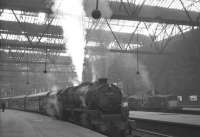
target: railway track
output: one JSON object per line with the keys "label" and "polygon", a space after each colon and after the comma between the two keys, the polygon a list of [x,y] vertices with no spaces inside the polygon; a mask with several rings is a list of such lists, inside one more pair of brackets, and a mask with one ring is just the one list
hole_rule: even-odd
{"label": "railway track", "polygon": [[160,133],[151,131],[150,130],[142,129],[141,129],[137,128],[139,129],[134,129],[133,132],[133,137],[175,137],[173,136],[172,136]]}
{"label": "railway track", "polygon": [[179,123],[175,123],[160,121],[149,120],[141,119],[133,119],[136,121],[137,125],[137,129],[135,129],[136,135],[136,137],[200,137],[200,126],[190,125],[183,124]]}

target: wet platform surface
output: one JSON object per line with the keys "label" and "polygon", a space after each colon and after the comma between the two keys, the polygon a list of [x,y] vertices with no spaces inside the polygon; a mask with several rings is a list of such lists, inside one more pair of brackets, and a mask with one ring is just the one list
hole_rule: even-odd
{"label": "wet platform surface", "polygon": [[129,114],[129,116],[130,118],[143,119],[156,121],[160,121],[172,123],[183,124],[188,125],[199,126],[200,128],[200,115],[185,114],[171,113],[154,112],[150,112],[136,111],[131,111]]}
{"label": "wet platform surface", "polygon": [[42,115],[33,113],[25,112],[14,110],[7,110],[4,112],[0,112],[0,137],[106,137],[100,134],[76,125],[69,123],[65,121],[60,121],[47,116]]}

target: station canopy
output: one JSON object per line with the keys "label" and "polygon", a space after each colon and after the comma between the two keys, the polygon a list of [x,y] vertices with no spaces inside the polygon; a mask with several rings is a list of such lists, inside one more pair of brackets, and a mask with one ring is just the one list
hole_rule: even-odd
{"label": "station canopy", "polygon": [[[134,49],[141,46],[153,44],[162,46],[166,46],[167,41],[172,39],[175,35],[184,35],[184,32],[199,28],[200,20],[200,0],[103,0],[107,3],[112,13],[109,18],[102,18],[98,20],[93,19],[91,16],[91,12],[86,12],[85,16],[83,16],[84,25],[86,32],[85,36],[86,38],[86,45],[88,48],[103,45],[108,49],[116,49],[120,52]],[[72,62],[67,50],[68,45],[65,43],[62,26],[58,17],[54,16],[52,9],[54,2],[50,0],[1,0],[0,5],[0,58],[1,72],[5,72],[9,71],[17,73],[18,72],[22,73],[29,72],[36,72],[39,70],[29,65],[34,63],[34,66],[39,66],[47,64],[53,72],[73,72],[73,67]],[[87,10],[90,0],[83,0],[84,8]],[[9,84],[4,83],[4,86]],[[67,65],[67,70],[65,69]]]}

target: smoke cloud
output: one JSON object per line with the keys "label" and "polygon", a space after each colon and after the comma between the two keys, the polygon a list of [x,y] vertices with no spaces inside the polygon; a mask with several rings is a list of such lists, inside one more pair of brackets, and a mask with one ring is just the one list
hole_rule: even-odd
{"label": "smoke cloud", "polygon": [[[105,56],[101,57],[97,57],[92,60],[91,59],[92,66],[91,64],[92,69],[93,81],[97,80],[97,79],[102,77],[106,77],[114,82],[122,82],[125,89],[123,90],[125,90],[131,94],[133,93],[130,92],[134,92],[133,94],[142,95],[147,93],[147,91],[152,90],[153,86],[149,76],[149,73],[145,65],[144,65],[140,62],[138,62],[139,64],[139,74],[140,75],[136,74],[137,70],[137,61],[136,58],[132,55],[113,53],[107,53]],[[126,88],[129,87],[129,89]]]}
{"label": "smoke cloud", "polygon": [[95,81],[100,78],[108,78],[109,68],[113,61],[113,57],[114,58],[111,54],[107,53],[103,53],[105,54],[102,56],[91,57],[92,59],[91,58],[92,74],[92,81]]}
{"label": "smoke cloud", "polygon": [[56,95],[50,95],[53,94],[53,93],[54,92],[50,93],[49,97],[48,97],[46,109],[47,114],[53,117],[59,117],[60,115],[59,116],[60,112],[58,100]]}

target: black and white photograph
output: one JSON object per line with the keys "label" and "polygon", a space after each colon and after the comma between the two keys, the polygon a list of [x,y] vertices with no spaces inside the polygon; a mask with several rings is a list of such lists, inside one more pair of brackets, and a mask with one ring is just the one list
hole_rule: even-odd
{"label": "black and white photograph", "polygon": [[0,0],[0,137],[200,137],[200,0]]}

